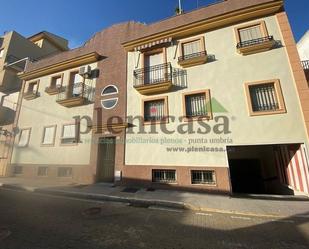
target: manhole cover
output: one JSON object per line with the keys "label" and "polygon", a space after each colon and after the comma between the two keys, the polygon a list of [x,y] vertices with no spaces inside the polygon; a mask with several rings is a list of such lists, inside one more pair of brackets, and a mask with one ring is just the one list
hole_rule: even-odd
{"label": "manhole cover", "polygon": [[136,188],[131,188],[127,187],[129,188],[125,188],[121,191],[123,192],[130,193],[135,193],[140,189]]}
{"label": "manhole cover", "polygon": [[102,212],[102,208],[100,207],[95,207],[87,209],[82,212],[82,215],[87,218],[96,218],[101,216]]}
{"label": "manhole cover", "polygon": [[0,241],[3,240],[11,235],[11,232],[6,228],[1,228],[0,226]]}

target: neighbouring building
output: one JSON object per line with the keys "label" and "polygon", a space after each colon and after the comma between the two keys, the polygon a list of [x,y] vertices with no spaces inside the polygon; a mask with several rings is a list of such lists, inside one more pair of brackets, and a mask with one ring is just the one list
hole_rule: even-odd
{"label": "neighbouring building", "polygon": [[38,59],[51,54],[67,50],[67,40],[66,40],[48,32],[42,32],[29,38],[26,38],[14,31],[7,33],[0,37],[0,176],[4,176],[9,175],[8,164],[9,163],[12,150],[13,140],[13,128],[16,111],[18,110],[18,97],[21,89],[22,83],[21,79],[18,77],[18,73],[22,72],[29,61]]}
{"label": "neighbouring building", "polygon": [[181,14],[149,25],[133,22],[118,24],[99,32],[79,48],[59,53],[27,65],[25,72],[20,74],[23,84],[17,128],[11,166],[11,175],[22,177],[42,177],[79,183],[110,182],[127,185],[140,185],[157,188],[174,188],[225,193],[309,194],[308,149],[309,109],[308,99],[309,91],[308,86],[282,0],[227,0],[186,13]]}
{"label": "neighbouring building", "polygon": [[282,0],[227,0],[149,25],[145,25],[139,32],[128,38],[123,47],[128,51],[127,84],[127,117],[143,117],[132,121],[132,127],[127,133],[127,141],[125,151],[125,167],[122,175],[124,181],[152,186],[172,187],[228,193],[232,192],[282,194],[309,194],[308,150],[309,108],[308,102],[309,90]]}
{"label": "neighbouring building", "polygon": [[[132,21],[110,27],[96,34],[81,47],[46,57],[46,58],[33,63],[28,63],[25,72],[18,76],[24,80],[23,86],[20,112],[17,126],[19,131],[15,138],[15,144],[11,164],[11,175],[18,177],[53,179],[59,181],[68,181],[78,183],[90,183],[98,181],[114,181],[115,170],[120,172],[124,164],[124,145],[123,140],[126,126],[125,118],[126,104],[126,53],[121,44],[129,33],[143,25]],[[107,120],[114,116],[120,117],[108,124]],[[108,131],[108,128],[115,129],[115,133]],[[116,144],[116,140],[122,141]],[[113,147],[113,151],[108,150]]]}
{"label": "neighbouring building", "polygon": [[297,44],[297,47],[298,51],[302,64],[303,68],[304,68],[307,80],[309,81],[309,29],[300,40]]}

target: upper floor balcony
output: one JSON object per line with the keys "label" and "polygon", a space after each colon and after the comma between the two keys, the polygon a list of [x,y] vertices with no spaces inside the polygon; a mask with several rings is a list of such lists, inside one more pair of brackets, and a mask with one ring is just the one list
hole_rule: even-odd
{"label": "upper floor balcony", "polygon": [[76,83],[66,86],[59,88],[59,89],[56,102],[61,105],[65,107],[74,107],[83,105],[87,104],[91,102],[91,87],[86,85],[85,83],[79,82],[81,83]]}
{"label": "upper floor balcony", "polygon": [[173,73],[171,63],[164,63],[156,65],[152,66],[146,67],[140,69],[134,70],[134,88],[142,94],[146,94],[144,95],[150,94],[159,93],[167,91],[172,87],[172,81]]}
{"label": "upper floor balcony", "polygon": [[187,54],[181,55],[178,59],[178,64],[183,67],[185,68],[190,66],[194,66],[203,64],[207,62],[207,52],[204,50],[199,52]]}
{"label": "upper floor balcony", "polygon": [[273,36],[265,36],[267,37],[262,37],[254,39],[242,41],[238,42],[236,47],[237,47],[238,52],[244,55],[247,55],[259,52],[261,52],[269,50],[273,48],[275,44],[275,41]]}

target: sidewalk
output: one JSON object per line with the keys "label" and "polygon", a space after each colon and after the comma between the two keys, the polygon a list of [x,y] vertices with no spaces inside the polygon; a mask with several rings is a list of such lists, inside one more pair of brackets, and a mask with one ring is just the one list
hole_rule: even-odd
{"label": "sidewalk", "polygon": [[175,208],[187,209],[196,211],[213,212],[231,213],[243,215],[258,216],[262,216],[276,218],[287,217],[292,216],[309,217],[309,198],[273,196],[267,196],[266,200],[263,196],[248,197],[240,196],[225,196],[200,193],[195,193],[171,190],[159,190],[149,191],[143,188],[127,188],[123,186],[114,186],[111,184],[105,184],[101,183],[87,186],[70,184],[66,182],[57,183],[44,180],[37,180],[13,178],[0,178],[0,187],[5,188],[21,189],[41,193],[73,197],[106,201],[111,201],[124,202],[138,205],[149,206],[154,205]]}

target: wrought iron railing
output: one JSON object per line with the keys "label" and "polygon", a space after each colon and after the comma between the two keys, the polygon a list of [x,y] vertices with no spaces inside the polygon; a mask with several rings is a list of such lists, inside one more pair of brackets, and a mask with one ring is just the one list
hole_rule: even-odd
{"label": "wrought iron railing", "polygon": [[238,43],[237,46],[238,50],[240,48],[242,48],[255,45],[261,44],[269,41],[273,41],[274,40],[273,36],[266,36],[268,37],[263,37],[255,39],[244,41]]}
{"label": "wrought iron railing", "polygon": [[27,90],[27,91],[23,93],[23,97],[25,98],[30,97],[38,96],[38,92],[35,90]]}
{"label": "wrought iron railing", "polygon": [[75,98],[84,98],[89,100],[90,102],[91,100],[91,98],[92,88],[83,83],[76,83],[73,85],[65,86],[58,89],[57,100],[58,101],[60,101]]}
{"label": "wrought iron railing", "polygon": [[309,70],[309,60],[304,60],[306,61],[301,61],[302,65],[304,70]]}
{"label": "wrought iron railing", "polygon": [[171,63],[163,63],[165,64],[161,64],[140,69],[134,70],[134,85],[135,87],[153,84],[158,84],[163,83],[168,81],[172,81],[172,68]]}
{"label": "wrought iron railing", "polygon": [[179,58],[178,56],[178,60],[179,62],[195,58],[205,56],[207,55],[206,51],[202,51],[200,52],[194,53],[180,56]]}

